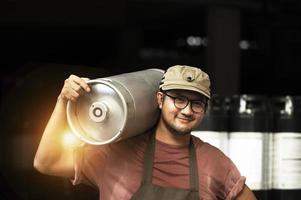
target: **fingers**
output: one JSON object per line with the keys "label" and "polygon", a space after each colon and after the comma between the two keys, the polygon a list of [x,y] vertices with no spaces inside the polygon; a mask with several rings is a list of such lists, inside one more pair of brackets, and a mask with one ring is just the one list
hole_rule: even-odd
{"label": "fingers", "polygon": [[86,82],[88,79],[86,78],[81,78],[77,76],[73,75],[69,75],[71,76],[68,78],[73,84],[73,82],[77,84],[86,91],[89,92],[90,90],[90,88]]}
{"label": "fingers", "polygon": [[81,77],[81,79],[82,79],[86,82],[90,80],[90,79],[85,77]]}
{"label": "fingers", "polygon": [[76,101],[78,97],[82,95],[85,92],[90,92],[91,89],[90,88],[86,82],[86,81],[90,79],[86,78],[81,78],[75,75],[70,75],[68,79],[65,80],[63,88],[60,95],[66,100]]}

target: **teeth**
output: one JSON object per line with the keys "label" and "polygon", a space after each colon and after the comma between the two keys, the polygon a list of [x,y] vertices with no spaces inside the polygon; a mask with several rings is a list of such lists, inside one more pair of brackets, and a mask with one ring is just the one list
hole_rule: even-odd
{"label": "teeth", "polygon": [[190,121],[192,119],[186,118],[178,118],[180,119]]}

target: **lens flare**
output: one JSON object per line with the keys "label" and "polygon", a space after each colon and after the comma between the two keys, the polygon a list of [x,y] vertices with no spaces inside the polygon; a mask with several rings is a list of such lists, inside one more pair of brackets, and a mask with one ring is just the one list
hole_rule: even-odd
{"label": "lens flare", "polygon": [[71,132],[66,132],[63,136],[63,144],[68,147],[73,147],[77,146],[81,144],[81,141]]}

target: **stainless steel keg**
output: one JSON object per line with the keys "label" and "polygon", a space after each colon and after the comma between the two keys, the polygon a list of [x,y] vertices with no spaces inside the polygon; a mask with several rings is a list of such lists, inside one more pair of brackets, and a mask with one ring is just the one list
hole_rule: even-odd
{"label": "stainless steel keg", "polygon": [[260,95],[249,95],[243,94],[241,95],[236,95],[232,96],[230,105],[229,116],[229,156],[237,166],[240,171],[247,179],[246,183],[254,192],[259,199],[265,199],[270,188],[269,177],[269,149],[270,143],[269,143],[271,135],[269,129],[269,120],[268,101],[266,96]]}
{"label": "stainless steel keg", "polygon": [[117,75],[103,78],[94,79],[87,82],[91,89],[91,92],[83,94],[76,102],[69,101],[67,105],[67,117],[68,123],[72,131],[84,142],[95,145],[101,145],[117,141],[131,137],[144,132],[154,126],[158,119],[159,111],[156,100],[156,92],[159,88],[159,84],[162,78],[164,71],[160,69],[149,69],[145,70]]}
{"label": "stainless steel keg", "polygon": [[273,199],[278,200],[290,200],[299,199],[301,195],[301,143],[301,96],[282,95],[284,96],[276,96],[271,100],[273,117],[273,139],[274,143],[273,148],[273,153],[271,158],[273,162],[273,174],[272,178],[273,186]]}

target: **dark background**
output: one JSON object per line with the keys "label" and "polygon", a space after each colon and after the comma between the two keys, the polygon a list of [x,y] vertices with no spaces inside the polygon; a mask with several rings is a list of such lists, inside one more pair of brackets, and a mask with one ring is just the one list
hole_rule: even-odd
{"label": "dark background", "polygon": [[300,95],[299,82],[299,74],[301,47],[300,0],[178,0],[108,0],[94,1],[48,0],[44,1],[32,0],[2,0],[0,4],[0,40],[1,94],[0,183],[0,199],[97,199],[97,192],[84,185],[73,187],[69,180],[39,174],[32,166],[33,158],[43,131],[65,79],[72,73],[84,77],[97,78],[127,72],[152,68],[164,69],[175,64],[185,64],[199,67],[208,72],[213,82],[212,93],[230,96],[236,94],[260,94],[269,96],[288,95]]}

